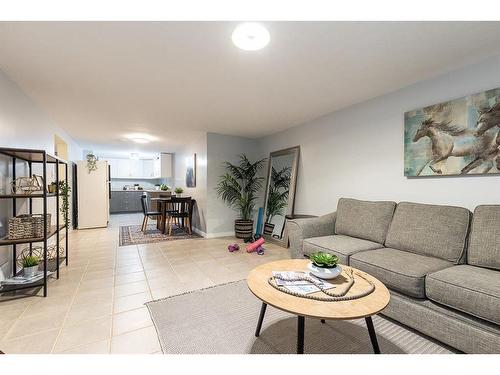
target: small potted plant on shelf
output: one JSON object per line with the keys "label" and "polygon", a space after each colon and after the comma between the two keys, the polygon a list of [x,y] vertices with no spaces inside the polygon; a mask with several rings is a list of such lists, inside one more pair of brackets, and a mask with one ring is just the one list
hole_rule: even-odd
{"label": "small potted plant on shelf", "polygon": [[184,190],[180,187],[176,187],[178,188],[175,188],[176,197],[180,197],[182,195],[183,191]]}
{"label": "small potted plant on shelf", "polygon": [[48,193],[53,194],[55,194],[57,190],[57,184],[54,180],[54,182],[51,182],[48,186]]}
{"label": "small potted plant on shelf", "polygon": [[313,275],[318,277],[322,279],[332,279],[336,277],[341,274],[342,268],[338,264],[338,257],[335,255],[319,251],[310,255],[309,258],[311,261],[308,265],[308,269]]}
{"label": "small potted plant on shelf", "polygon": [[25,277],[29,278],[35,276],[38,271],[39,265],[40,262],[38,257],[31,255],[27,255],[22,258],[23,273]]}
{"label": "small potted plant on shelf", "polygon": [[165,184],[161,184],[160,186],[160,190],[165,191],[171,190],[170,189],[170,187],[169,186]]}

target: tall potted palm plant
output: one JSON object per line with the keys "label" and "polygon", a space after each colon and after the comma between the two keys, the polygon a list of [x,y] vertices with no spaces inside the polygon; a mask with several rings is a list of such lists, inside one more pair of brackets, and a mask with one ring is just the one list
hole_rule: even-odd
{"label": "tall potted palm plant", "polygon": [[284,215],[288,202],[289,190],[291,178],[291,167],[284,167],[278,171],[273,167],[272,167],[266,209],[266,220],[264,226],[264,234],[272,235],[275,226],[272,222],[273,217],[279,215]]}
{"label": "tall potted palm plant", "polygon": [[253,228],[253,215],[257,194],[262,187],[263,177],[259,177],[258,173],[263,166],[266,159],[262,159],[252,163],[245,154],[241,154],[239,164],[234,164],[227,162],[224,163],[226,173],[220,177],[216,189],[218,196],[230,207],[238,212],[238,219],[235,220],[235,233],[237,238],[248,238],[252,236]]}

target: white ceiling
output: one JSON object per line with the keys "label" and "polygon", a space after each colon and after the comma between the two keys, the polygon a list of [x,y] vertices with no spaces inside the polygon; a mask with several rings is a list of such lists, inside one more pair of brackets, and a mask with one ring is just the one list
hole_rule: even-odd
{"label": "white ceiling", "polygon": [[154,144],[133,148],[158,151],[175,148],[199,131],[205,131],[252,137],[261,137],[302,123],[330,112],[500,53],[500,23],[428,22],[264,22],[271,35],[271,42],[264,50],[253,52],[241,51],[231,44],[231,34],[236,24],[232,22],[0,22],[0,68],[43,108],[58,125],[68,131],[83,147],[112,150],[131,149],[131,143],[121,140],[126,133],[145,132],[159,138]]}

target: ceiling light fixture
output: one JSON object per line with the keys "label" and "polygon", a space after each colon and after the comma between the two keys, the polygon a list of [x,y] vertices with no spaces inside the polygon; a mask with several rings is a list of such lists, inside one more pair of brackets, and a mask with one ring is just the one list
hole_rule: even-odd
{"label": "ceiling light fixture", "polygon": [[270,35],[268,31],[265,27],[258,23],[250,22],[246,22],[241,24],[236,27],[232,34],[232,40],[235,45],[241,49],[249,51],[253,51],[262,49],[269,43],[270,39]]}
{"label": "ceiling light fixture", "polygon": [[131,138],[132,141],[136,143],[145,144],[150,142],[151,141],[145,138],[137,137],[133,138]]}

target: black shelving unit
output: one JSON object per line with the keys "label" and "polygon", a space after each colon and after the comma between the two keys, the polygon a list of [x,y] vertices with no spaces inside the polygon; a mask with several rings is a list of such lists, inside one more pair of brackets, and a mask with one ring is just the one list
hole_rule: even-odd
{"label": "black shelving unit", "polygon": [[[38,288],[43,288],[43,294],[45,298],[48,294],[47,284],[48,272],[55,272],[58,279],[59,275],[60,264],[64,262],[68,265],[68,226],[60,223],[60,207],[59,170],[61,165],[64,165],[65,177],[65,181],[68,182],[68,166],[67,162],[47,153],[43,150],[24,149],[4,148],[0,148],[0,154],[11,158],[12,168],[12,179],[15,180],[17,176],[16,169],[16,162],[22,161],[27,163],[29,177],[33,177],[33,164],[42,164],[42,175],[44,183],[43,189],[41,193],[26,194],[6,194],[0,195],[0,199],[12,199],[12,215],[17,216],[17,200],[22,199],[28,199],[29,214],[33,214],[33,199],[42,199],[43,205],[44,228],[47,228],[46,217],[48,209],[48,199],[53,197],[56,201],[56,225],[44,231],[44,237],[20,239],[9,239],[8,237],[0,238],[0,246],[12,246],[13,262],[13,275],[19,275],[22,271],[17,270],[17,246],[21,244],[29,244],[30,250],[32,249],[34,243],[43,243],[43,269],[44,277],[32,283],[15,285],[3,285],[0,290],[0,295],[11,294],[17,291]],[[55,166],[56,193],[47,193],[47,166],[50,164]],[[56,235],[56,258],[48,260],[48,240]],[[65,229],[65,257],[60,257],[60,232]]]}

